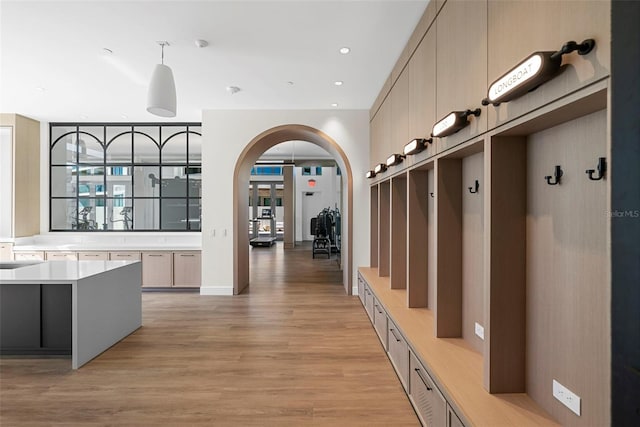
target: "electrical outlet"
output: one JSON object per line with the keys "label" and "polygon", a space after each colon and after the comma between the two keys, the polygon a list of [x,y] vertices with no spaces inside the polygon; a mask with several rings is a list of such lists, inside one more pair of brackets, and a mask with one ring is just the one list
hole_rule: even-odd
{"label": "electrical outlet", "polygon": [[581,414],[581,398],[570,390],[558,382],[554,378],[553,383],[553,396],[577,415],[580,416]]}
{"label": "electrical outlet", "polygon": [[484,327],[477,322],[475,322],[475,333],[480,339],[484,340]]}

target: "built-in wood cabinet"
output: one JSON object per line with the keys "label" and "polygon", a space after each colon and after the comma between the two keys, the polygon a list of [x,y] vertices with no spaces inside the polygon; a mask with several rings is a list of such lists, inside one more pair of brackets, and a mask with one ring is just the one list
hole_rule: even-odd
{"label": "built-in wood cabinet", "polygon": [[192,251],[188,252],[173,252],[173,272],[174,274],[173,287],[200,287],[201,283],[201,255],[200,251]]}
{"label": "built-in wood cabinet", "polygon": [[387,319],[388,335],[387,333],[388,347],[388,354],[391,361],[405,390],[409,390],[409,347],[400,330],[390,319]]}
{"label": "built-in wood cabinet", "polygon": [[387,315],[383,307],[379,301],[373,297],[373,321],[374,327],[380,339],[385,350],[387,350],[388,346],[387,327]]}
{"label": "built-in wood cabinet", "polygon": [[173,287],[173,252],[167,252],[155,251],[153,252],[142,252],[142,287]]}
{"label": "built-in wood cabinet", "polygon": [[[431,2],[371,109],[371,126],[390,111],[393,144],[408,122],[408,139],[420,137],[448,112],[481,108],[480,117],[469,117],[469,125],[451,136],[435,139],[434,144],[371,179],[371,265],[363,269],[364,285],[387,314],[387,343],[390,357],[395,341],[390,331],[397,328],[423,371],[441,394],[436,425],[565,425],[575,427],[610,424],[611,256],[608,246],[611,230],[611,131],[609,123],[610,2],[533,2],[448,0]],[[513,101],[480,107],[491,83],[535,51],[557,51],[568,41],[580,42],[593,37],[597,46],[584,56],[574,52],[562,56],[561,74]],[[551,392],[554,379],[581,397],[581,415],[577,415],[554,398]],[[385,147],[371,138],[372,165],[383,161],[398,148]],[[422,411],[413,387],[421,384],[415,370],[409,369],[409,393],[423,423],[429,424]],[[407,123],[400,113],[407,86]]]}
{"label": "built-in wood cabinet", "polygon": [[408,69],[404,69],[396,81],[393,89],[390,94],[391,110],[391,142],[390,151],[387,156],[393,153],[402,154],[403,147],[410,141],[409,132],[409,74]]}
{"label": "built-in wood cabinet", "polygon": [[425,368],[416,358],[413,353],[410,353],[409,367],[410,373],[410,391],[409,396],[423,425],[430,427],[445,426],[447,417],[447,403]]}
{"label": "built-in wood cabinet", "polygon": [[17,114],[0,114],[0,237],[7,238],[29,236],[39,233],[40,227],[40,122]]}

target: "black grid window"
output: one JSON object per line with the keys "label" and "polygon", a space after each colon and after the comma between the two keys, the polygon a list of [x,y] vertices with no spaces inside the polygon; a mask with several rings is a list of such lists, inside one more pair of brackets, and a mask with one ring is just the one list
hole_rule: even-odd
{"label": "black grid window", "polygon": [[50,231],[201,231],[201,123],[156,124],[152,123],[91,123],[51,123],[50,131]]}

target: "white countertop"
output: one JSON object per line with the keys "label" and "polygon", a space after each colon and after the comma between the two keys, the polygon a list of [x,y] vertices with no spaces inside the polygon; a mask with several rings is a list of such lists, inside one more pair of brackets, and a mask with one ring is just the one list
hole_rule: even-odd
{"label": "white countertop", "polygon": [[151,251],[201,250],[202,246],[201,239],[201,233],[139,233],[77,233],[50,233],[15,239],[13,252],[30,251]]}
{"label": "white countertop", "polygon": [[[68,283],[76,281],[122,267],[126,265],[135,263],[140,261],[44,261],[34,264],[12,269],[0,269],[0,284],[13,283]],[[30,264],[33,262],[24,262],[15,261],[11,262],[3,262],[0,264]]]}

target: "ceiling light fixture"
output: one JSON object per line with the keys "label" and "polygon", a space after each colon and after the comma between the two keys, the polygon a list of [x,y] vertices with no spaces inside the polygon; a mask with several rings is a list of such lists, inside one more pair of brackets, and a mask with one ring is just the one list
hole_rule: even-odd
{"label": "ceiling light fixture", "polygon": [[154,69],[149,87],[147,98],[147,111],[155,115],[163,117],[176,117],[176,91],[174,79],[172,71],[168,66],[164,65],[164,46],[169,46],[168,41],[159,41],[158,43],[161,47],[161,64],[157,64]]}
{"label": "ceiling light fixture", "polygon": [[336,81],[335,80],[334,85],[338,86],[342,86],[343,85],[343,81]]}
{"label": "ceiling light fixture", "polygon": [[350,54],[350,48],[345,46],[345,47],[340,48],[339,52],[344,55],[348,54],[349,52]]}
{"label": "ceiling light fixture", "polygon": [[227,92],[232,95],[237,93],[241,91],[241,88],[236,86],[228,86],[226,89]]}
{"label": "ceiling light fixture", "polygon": [[201,39],[196,39],[195,42],[196,47],[201,48],[207,47],[209,45],[208,41]]}
{"label": "ceiling light fixture", "polygon": [[334,107],[338,107],[339,104],[337,103],[332,103],[331,106]]}
{"label": "ceiling light fixture", "polygon": [[114,54],[113,53],[113,51],[111,49],[107,48],[103,48],[102,51],[103,49],[103,54],[108,55]]}

